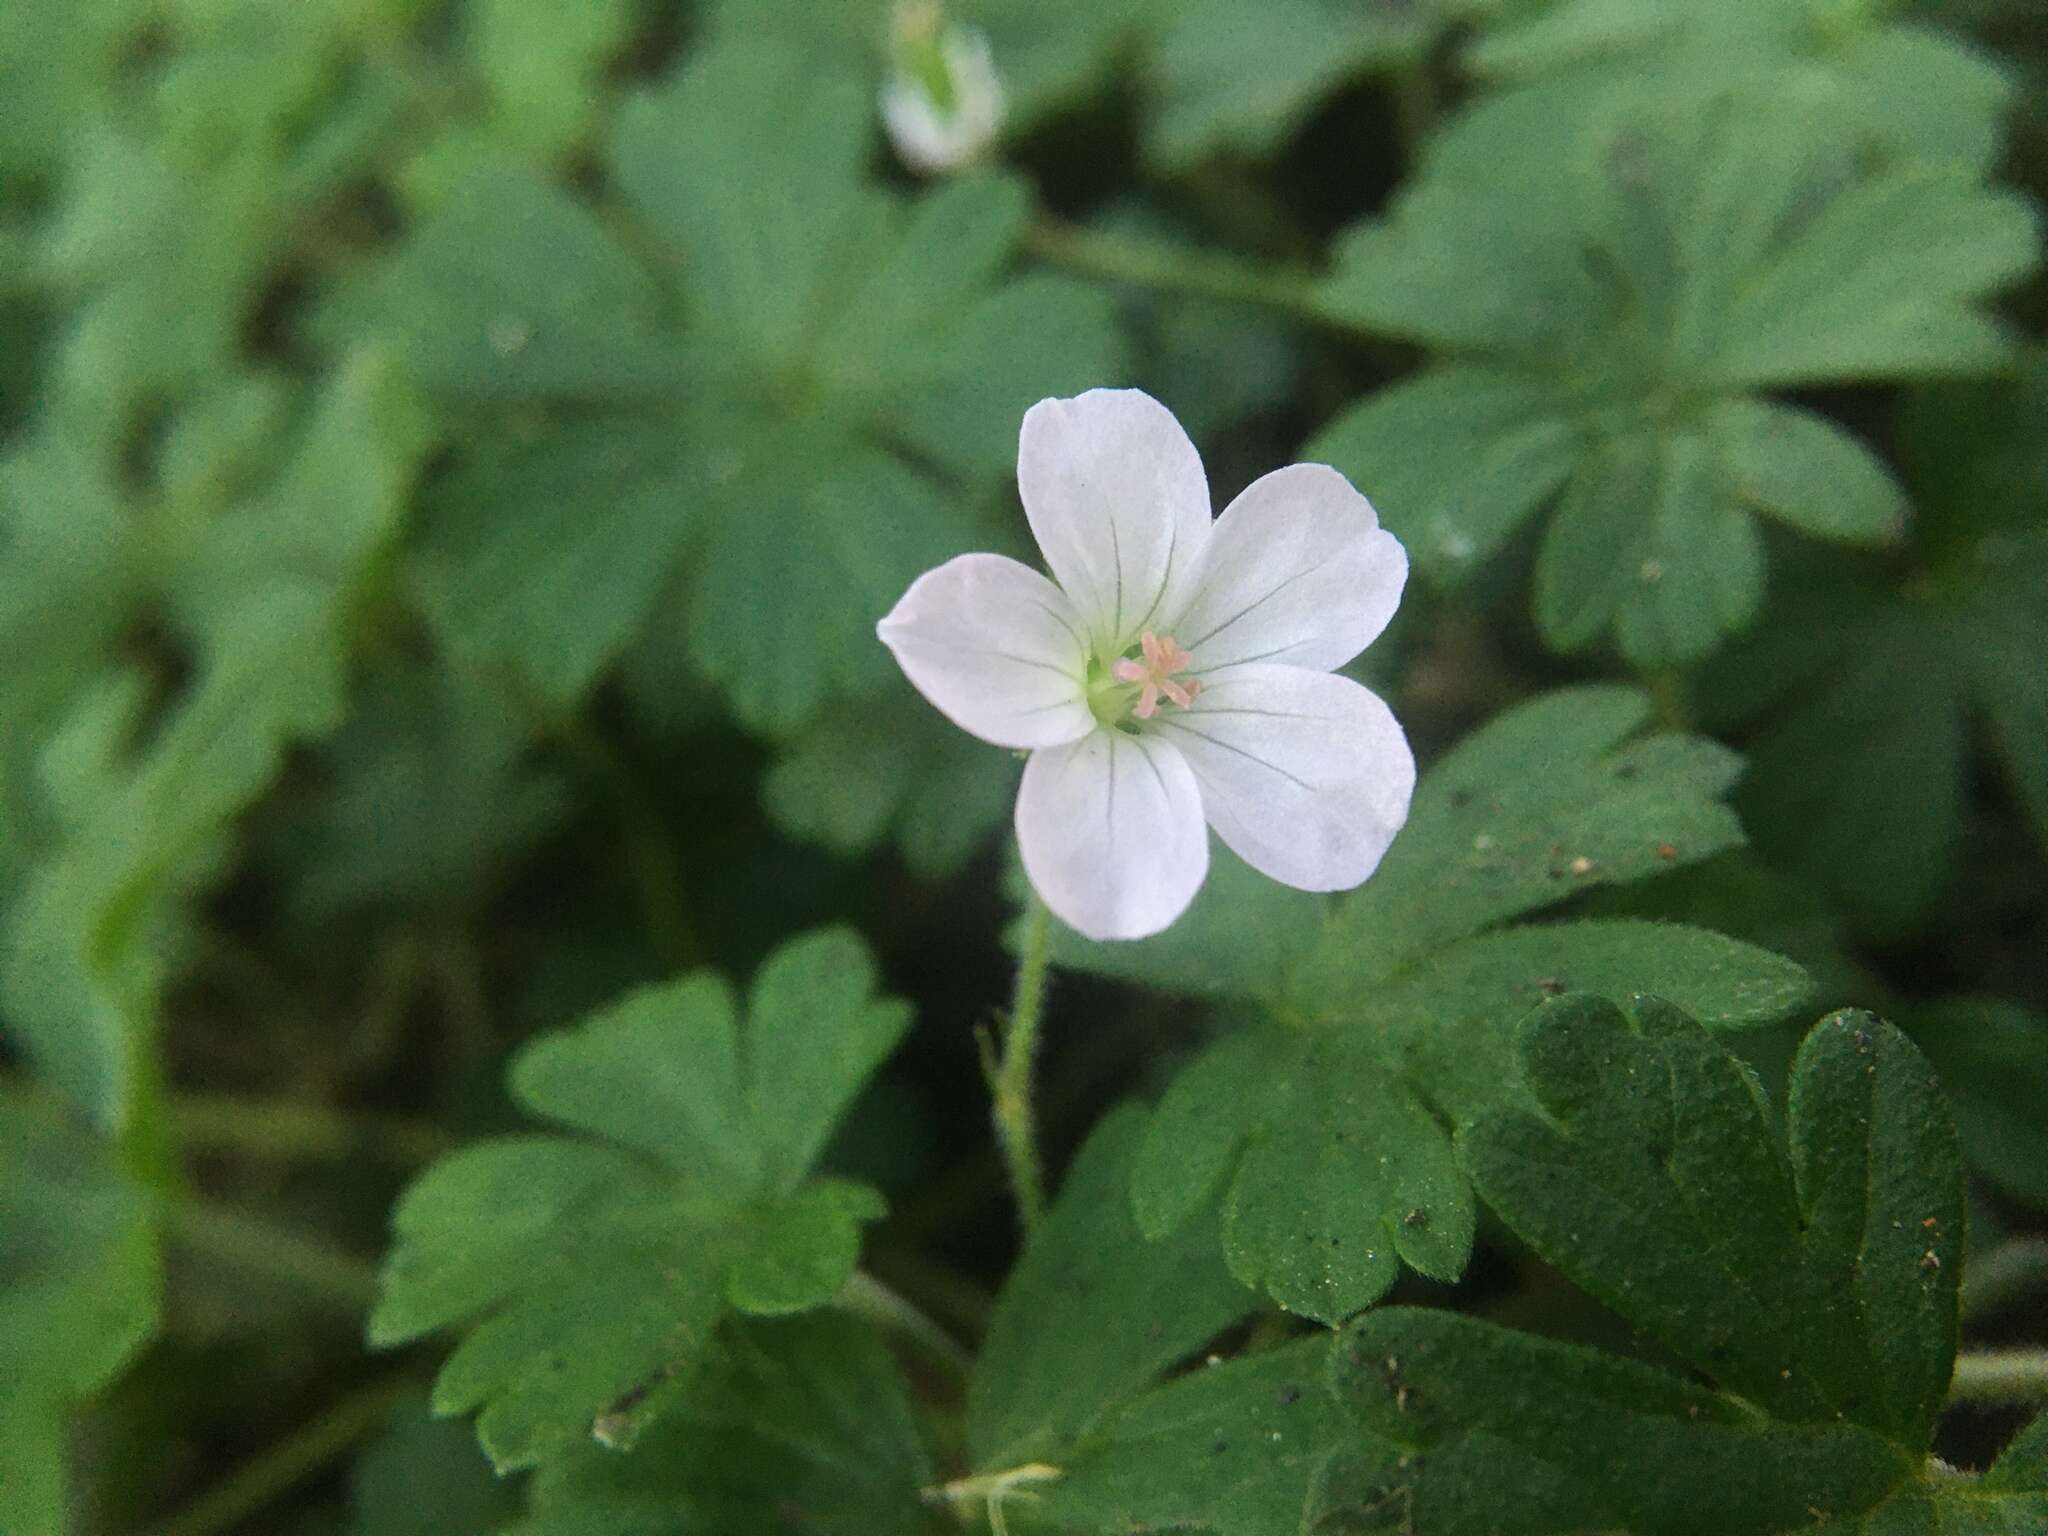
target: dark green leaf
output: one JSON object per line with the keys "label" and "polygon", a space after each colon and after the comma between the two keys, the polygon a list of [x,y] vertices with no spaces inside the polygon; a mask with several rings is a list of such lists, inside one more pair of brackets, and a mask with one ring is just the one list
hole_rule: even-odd
{"label": "dark green leaf", "polygon": [[1675,1008],[1644,998],[1632,1020],[1606,1002],[1581,996],[1557,1000],[1529,1018],[1517,1041],[1523,1073],[1544,1117],[1514,1110],[1479,1121],[1463,1139],[1462,1156],[1483,1198],[1550,1262],[1714,1381],[1789,1423],[1861,1423],[1915,1455],[1923,1451],[1946,1387],[1954,1351],[1963,1208],[1954,1129],[1929,1067],[1902,1034],[1867,1015],[1840,1014],[1818,1025],[1801,1048],[1790,1088],[1788,1152],[1750,1071]]}

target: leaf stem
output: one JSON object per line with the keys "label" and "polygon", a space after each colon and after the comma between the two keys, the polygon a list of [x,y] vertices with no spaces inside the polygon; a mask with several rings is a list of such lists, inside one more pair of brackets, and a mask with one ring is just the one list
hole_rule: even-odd
{"label": "leaf stem", "polygon": [[1958,1355],[1948,1396],[1951,1403],[2005,1404],[2048,1400],[2048,1350],[2014,1349]]}
{"label": "leaf stem", "polygon": [[206,1536],[235,1527],[350,1450],[356,1443],[382,1427],[395,1403],[411,1384],[404,1376],[385,1379],[344,1397],[320,1416],[253,1458],[177,1515],[151,1528],[147,1536]]}
{"label": "leaf stem", "polygon": [[1059,220],[1041,219],[1031,230],[1026,241],[1031,254],[1048,264],[1090,277],[1188,296],[1274,309],[1313,323],[1342,326],[1341,320],[1323,310],[1314,300],[1315,275],[1302,270],[1272,275],[1239,258],[1208,251],[1196,251],[1089,230]]}
{"label": "leaf stem", "polygon": [[1008,1169],[1022,1227],[1028,1237],[1043,1220],[1045,1201],[1042,1171],[1033,1122],[1035,1064],[1046,989],[1050,941],[1050,913],[1036,891],[1027,896],[1024,931],[1012,1000],[1003,1032],[1001,1058],[991,1075],[994,1125]]}
{"label": "leaf stem", "polygon": [[201,1199],[187,1198],[173,1204],[172,1226],[176,1238],[188,1248],[221,1267],[259,1273],[294,1284],[305,1291],[325,1297],[344,1310],[357,1314],[368,1310],[378,1293],[374,1268],[318,1238],[310,1237],[248,1212]]}
{"label": "leaf stem", "polygon": [[320,1103],[183,1092],[174,1096],[169,1109],[176,1137],[187,1149],[222,1150],[277,1159],[342,1159],[366,1153],[403,1168],[426,1162],[455,1146],[454,1140],[432,1123],[395,1117],[354,1114]]}
{"label": "leaf stem", "polygon": [[972,1368],[972,1357],[955,1338],[906,1298],[863,1270],[849,1276],[837,1299],[841,1308],[881,1327],[898,1331],[961,1381],[965,1381]]}

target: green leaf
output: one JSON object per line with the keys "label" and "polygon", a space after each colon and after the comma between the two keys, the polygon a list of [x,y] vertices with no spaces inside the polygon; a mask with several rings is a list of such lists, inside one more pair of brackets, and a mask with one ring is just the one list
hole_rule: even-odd
{"label": "green leaf", "polygon": [[1510,1529],[1522,1536],[1570,1536],[1589,1531],[1655,1531],[1676,1536],[1752,1536],[1827,1528],[1871,1508],[1908,1473],[1909,1463],[1875,1434],[1849,1424],[1782,1425],[1763,1420],[1739,1402],[1645,1365],[1445,1312],[1396,1307],[1375,1310],[1344,1331],[1330,1355],[1336,1390],[1367,1434],[1406,1449],[1388,1476],[1353,1507],[1360,1517],[1397,1510],[1413,1529],[1449,1536],[1484,1536]]}
{"label": "green leaf", "polygon": [[[621,109],[606,158],[624,209],[603,217],[531,178],[507,172],[481,178],[329,317],[340,328],[389,326],[408,335],[418,369],[448,400],[489,409],[490,430],[436,496],[417,570],[430,615],[456,655],[509,667],[558,703],[579,698],[634,644],[671,644],[649,630],[683,629],[690,665],[751,729],[797,743],[830,706],[856,716],[899,684],[872,626],[917,573],[961,551],[1007,543],[988,493],[1010,473],[1018,418],[1032,401],[1114,375],[1118,347],[1107,299],[1073,282],[1036,274],[1011,280],[1031,206],[1023,183],[999,176],[964,177],[913,200],[869,180],[874,98],[773,27],[696,51],[671,80],[633,95]],[[911,826],[874,802],[783,814],[844,847]],[[482,275],[467,264],[478,247],[498,253]],[[913,780],[935,765],[906,763]]]}
{"label": "green leaf", "polygon": [[44,1109],[0,1098],[0,1525],[12,1536],[59,1536],[68,1529],[63,1471],[64,1417],[76,1402],[108,1384],[156,1328],[160,1286],[158,1254],[150,1201],[119,1169],[105,1146],[51,1119]]}
{"label": "green leaf", "polygon": [[1483,1199],[1548,1261],[1714,1382],[1788,1423],[1865,1425],[1913,1456],[1924,1452],[1953,1363],[1964,1206],[1954,1127],[1928,1066],[1900,1032],[1864,1014],[1837,1014],[1812,1030],[1800,1050],[1789,1089],[1787,1146],[1750,1071],[1682,1013],[1653,999],[1639,1000],[1633,1020],[1606,1002],[1583,995],[1560,999],[1530,1016],[1518,1034],[1522,1073],[1543,1114],[1510,1111],[1483,1119],[1466,1133],[1460,1150]]}
{"label": "green leaf", "polygon": [[48,1080],[110,1130],[124,1129],[133,1113],[168,958],[159,933],[177,899],[206,875],[206,859],[234,819],[271,784],[290,746],[334,731],[345,712],[345,641],[362,589],[396,533],[410,483],[426,447],[424,427],[390,357],[373,351],[351,357],[314,407],[295,451],[262,494],[216,519],[175,597],[200,642],[199,676],[130,767],[105,775],[90,801],[76,806],[67,838],[39,868],[12,913],[0,955],[0,997],[10,1027]]}
{"label": "green leaf", "polygon": [[[1640,89],[1583,112],[1566,110],[1555,95],[1439,155],[1386,216],[1345,236],[1319,302],[1333,320],[1418,341],[1457,356],[1340,414],[1309,446],[1374,492],[1386,480],[1385,519],[1434,577],[1453,582],[1538,507],[1554,507],[1537,565],[1536,615],[1549,644],[1569,652],[1613,635],[1628,661],[1647,668],[1692,663],[1753,622],[1764,594],[1758,511],[1832,540],[1895,540],[1902,506],[1888,475],[1866,450],[1821,418],[1758,398],[1761,389],[1988,371],[2007,361],[2010,346],[1983,304],[2033,265],[2038,240],[2029,208],[1958,164],[1899,164],[1866,156],[1859,127],[1798,90],[1751,97],[1725,84],[1688,108]],[[1566,11],[1598,35],[1639,7],[1602,3]]]}
{"label": "green leaf", "polygon": [[689,1393],[625,1455],[593,1444],[572,1451],[537,1474],[530,1519],[514,1528],[519,1536],[723,1536],[866,1536],[878,1532],[922,1533],[946,1528],[918,1494],[935,1479],[900,1371],[885,1349],[861,1326],[841,1315],[824,1313],[773,1322],[733,1322],[722,1329]]}
{"label": "green leaf", "polygon": [[1467,56],[1469,65],[1505,84],[1431,146],[1437,156],[1467,164],[1529,122],[1619,113],[1646,99],[1680,100],[1693,107],[1732,91],[1759,98],[1804,97],[1823,107],[1880,155],[1985,170],[1996,163],[2014,83],[2007,67],[1951,34],[1914,24],[1881,7],[1841,7],[1824,0],[1695,0],[1561,0],[1533,6],[1501,7]]}
{"label": "green leaf", "polygon": [[1230,0],[1181,0],[1155,6],[1151,78],[1157,97],[1147,145],[1149,156],[1162,169],[1181,172],[1222,151],[1261,158],[1278,151],[1322,99],[1346,79],[1418,58],[1438,26],[1435,1],[1410,7],[1357,7],[1334,0],[1272,0],[1252,11]]}
{"label": "green leaf", "polygon": [[1059,1447],[1088,1430],[1104,1410],[1150,1385],[1173,1363],[1211,1340],[1253,1307],[1254,1299],[1223,1266],[1213,1222],[1188,1223],[1166,1242],[1146,1243],[1130,1213],[1131,1168],[1148,1120],[1142,1109],[1126,1105],[1101,1120],[1069,1171],[1057,1202],[1004,1286],[978,1358],[969,1395],[969,1443],[975,1466],[991,1472],[1033,1461],[1057,1459]]}
{"label": "green leaf", "polygon": [[1921,511],[1906,558],[1882,568],[1796,572],[1772,607],[1771,622],[1707,675],[1708,696],[1728,719],[1754,717],[1751,773],[1740,798],[1745,821],[1764,853],[1833,897],[1870,935],[1898,935],[1927,920],[1953,896],[1977,747],[1987,749],[2043,847],[2048,847],[2048,691],[2038,659],[2048,647],[2048,553],[2040,444],[2048,427],[2048,368],[2037,355],[2018,379],[1919,396],[1908,415],[1909,478]]}
{"label": "green leaf", "polygon": [[680,456],[669,426],[655,416],[618,416],[566,423],[531,438],[492,439],[432,488],[423,505],[421,534],[410,551],[411,574],[426,612],[455,660],[477,666],[515,668],[515,675],[553,701],[572,701],[585,693],[636,633],[674,573],[691,526],[690,506],[678,501],[674,481]]}
{"label": "green leaf", "polygon": [[1969,1165],[2005,1192],[2040,1209],[2048,1209],[2048,1125],[2044,1125],[2037,1106],[2048,1101],[2048,1020],[2015,1004],[1990,997],[1964,997],[1910,1010],[1903,1017],[1904,1026],[1936,1067],[1954,1104],[1959,1138]]}
{"label": "green leaf", "polygon": [[1570,474],[1580,452],[1567,401],[1543,377],[1504,368],[1453,363],[1433,367],[1361,400],[1325,426],[1304,449],[1304,458],[1332,463],[1369,490],[1384,523],[1400,532],[1413,560],[1436,579],[1448,585],[1492,553],[1539,508],[1549,503]]}
{"label": "green leaf", "polygon": [[442,397],[462,402],[644,395],[674,375],[658,339],[665,308],[661,288],[602,221],[557,191],[521,172],[496,167],[466,180],[453,197],[365,282],[332,300],[317,322],[323,341],[370,331],[404,340],[411,369],[423,387]]}
{"label": "green leaf", "polygon": [[381,1436],[367,1447],[351,1472],[349,1536],[443,1536],[452,1532],[483,1534],[507,1526],[519,1510],[513,1487],[494,1475],[465,1425],[433,1418],[424,1394],[402,1398]]}
{"label": "green leaf", "polygon": [[303,919],[317,922],[360,907],[401,904],[416,909],[464,911],[482,897],[511,858],[556,827],[567,805],[560,779],[528,762],[529,729],[505,698],[457,672],[386,669],[372,679],[348,724],[327,743],[315,759],[326,781],[322,789],[296,804],[274,838],[278,854],[289,856],[295,908]]}
{"label": "green leaf", "polygon": [[1810,535],[1860,542],[1893,541],[1901,535],[1908,510],[1903,491],[1873,451],[1823,417],[1795,407],[1758,400],[1732,400],[1714,416],[1710,429],[1744,503]]}
{"label": "green leaf", "polygon": [[983,845],[990,830],[1010,814],[1016,795],[1016,772],[906,689],[859,705],[831,707],[774,761],[763,782],[764,807],[783,831],[849,856],[893,836],[912,872],[927,879],[953,874]]}
{"label": "green leaf", "polygon": [[1141,1230],[1158,1239],[1221,1198],[1224,1249],[1233,1273],[1297,1313],[1334,1323],[1383,1296],[1403,1262],[1434,1279],[1456,1279],[1470,1254],[1474,1206],[1440,1119],[1469,1120],[1513,1094],[1500,1065],[1513,1023],[1533,1005],[1567,985],[1662,993],[1727,1028],[1771,1023],[1797,1007],[1809,988],[1801,968],[1757,948],[1681,926],[1600,921],[1499,927],[1596,886],[1636,881],[1713,856],[1740,841],[1734,817],[1718,799],[1735,777],[1735,759],[1710,741],[1674,735],[1636,736],[1649,714],[1647,700],[1625,688],[1588,688],[1552,694],[1507,713],[1458,746],[1422,778],[1404,830],[1370,882],[1335,900],[1280,888],[1221,856],[1191,911],[1164,936],[1136,943],[1094,946],[1063,932],[1055,941],[1058,961],[1171,990],[1259,1003],[1268,1021],[1245,1024],[1203,1052],[1169,1087],[1136,1158],[1132,1199]]}
{"label": "green leaf", "polygon": [[1763,949],[1705,930],[1667,923],[1591,920],[1515,927],[1475,936],[1448,946],[1403,974],[1377,1006],[1389,1020],[1385,1033],[1413,1077],[1429,1086],[1431,1100],[1463,1120],[1501,1101],[1500,1062],[1512,1054],[1512,1025],[1530,1009],[1568,989],[1624,997],[1636,992],[1655,993],[1713,1027],[1742,1029],[1769,1024],[1790,1016],[1813,992],[1811,980],[1800,965]]}
{"label": "green leaf", "polygon": [[1297,1536],[1325,1511],[1334,1466],[1343,1465],[1347,1479],[1364,1481],[1393,1470],[1395,1448],[1350,1424],[1326,1385],[1329,1342],[1317,1337],[1193,1370],[1116,1410],[1074,1449],[1059,1480],[1035,1489],[1031,1502],[1013,1507],[1015,1524],[1042,1519],[1049,1528],[1117,1536],[1140,1530],[1205,1530],[1240,1536]]}
{"label": "green leaf", "polygon": [[861,1187],[809,1178],[814,1158],[855,1094],[908,1025],[907,1009],[872,997],[873,965],[852,935],[828,931],[791,942],[769,958],[756,978],[743,1024],[726,985],[706,974],[636,993],[567,1032],[531,1044],[513,1064],[512,1087],[527,1109],[581,1135],[536,1135],[483,1142],[438,1163],[407,1192],[396,1213],[397,1238],[370,1327],[373,1342],[387,1346],[460,1324],[468,1329],[435,1385],[437,1412],[480,1410],[478,1436],[501,1471],[555,1458],[604,1419],[607,1440],[624,1441],[673,1399],[727,1310],[783,1313],[826,1303],[857,1262],[859,1224],[880,1214],[878,1198]]}

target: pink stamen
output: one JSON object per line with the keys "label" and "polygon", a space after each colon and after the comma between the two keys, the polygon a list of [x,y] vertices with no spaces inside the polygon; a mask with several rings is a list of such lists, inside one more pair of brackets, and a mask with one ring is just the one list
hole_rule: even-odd
{"label": "pink stamen", "polygon": [[1162,637],[1147,629],[1140,637],[1141,660],[1122,657],[1112,665],[1111,674],[1120,682],[1139,685],[1141,692],[1133,713],[1139,720],[1151,720],[1156,714],[1161,696],[1182,709],[1189,708],[1200,689],[1199,680],[1191,678],[1179,682],[1175,676],[1192,666],[1194,658],[1169,636]]}

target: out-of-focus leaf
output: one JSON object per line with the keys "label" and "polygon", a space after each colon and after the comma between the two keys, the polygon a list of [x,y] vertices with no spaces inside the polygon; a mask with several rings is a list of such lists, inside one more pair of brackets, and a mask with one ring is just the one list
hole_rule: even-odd
{"label": "out-of-focus leaf", "polygon": [[288,747],[334,730],[344,713],[347,626],[363,583],[396,532],[410,483],[427,443],[423,423],[389,356],[366,351],[336,374],[274,484],[214,524],[176,596],[199,645],[198,679],[124,773],[102,774],[91,798],[73,798],[71,824],[12,910],[0,958],[0,999],[10,1030],[49,1081],[110,1130],[127,1124],[169,954],[158,941],[176,894],[203,877],[207,860],[231,822],[269,786]]}
{"label": "out-of-focus leaf", "polygon": [[1904,556],[1882,568],[1795,570],[1770,610],[1771,621],[1707,672],[1703,695],[1724,721],[1754,720],[1750,775],[1738,800],[1761,849],[1834,897],[1867,932],[1898,933],[1931,914],[1953,888],[1965,821],[1973,746],[1980,743],[1998,763],[2021,812],[2048,847],[2048,711],[2048,550],[2048,360],[2035,353],[2016,380],[1930,390],[1911,401],[1902,433],[1919,512]]}
{"label": "out-of-focus leaf", "polygon": [[157,1247],[148,1197],[121,1173],[104,1146],[47,1118],[45,1111],[0,1099],[0,1525],[12,1536],[59,1536],[68,1529],[63,1470],[63,1425],[70,1405],[107,1384],[156,1326],[159,1284]]}
{"label": "out-of-focus leaf", "polygon": [[525,1107],[575,1134],[532,1134],[481,1142],[433,1166],[403,1197],[396,1216],[397,1237],[370,1327],[373,1343],[391,1346],[446,1327],[466,1330],[435,1384],[436,1412],[479,1411],[478,1437],[500,1471],[554,1460],[591,1432],[621,1444],[675,1400],[702,1362],[711,1333],[730,1310],[777,1315],[828,1302],[857,1261],[860,1224],[881,1214],[880,1199],[864,1187],[810,1177],[812,1164],[838,1118],[908,1023],[904,1006],[872,997],[873,965],[851,934],[829,931],[791,942],[768,959],[755,979],[743,1025],[728,987],[707,973],[631,995],[570,1031],[531,1044],[513,1064],[512,1088]]}
{"label": "out-of-focus leaf", "polygon": [[281,829],[281,847],[292,855],[295,903],[304,918],[319,921],[346,910],[379,903],[459,910],[487,891],[492,877],[511,856],[556,826],[566,806],[560,781],[526,761],[531,732],[508,699],[457,672],[390,670],[375,677],[352,717],[317,757],[327,781]]}
{"label": "out-of-focus leaf", "polygon": [[[1544,118],[1524,150],[1434,163],[1383,218],[1346,236],[1321,301],[1332,317],[1454,355],[1338,415],[1307,448],[1372,488],[1383,517],[1433,576],[1453,582],[1538,510],[1552,506],[1537,561],[1536,620],[1553,647],[1580,651],[1611,633],[1630,662],[1653,667],[1697,661],[1754,620],[1764,593],[1759,513],[1821,537],[1878,543],[1902,532],[1903,495],[1870,449],[1821,418],[1760,398],[1770,388],[1990,371],[2009,357],[2008,341],[1984,301],[2033,265],[2038,239],[2030,208],[1957,164],[1870,163],[1855,127],[1800,97],[1728,95],[1686,110],[1637,98],[1608,115]],[[1629,5],[1566,8],[1610,18]]]}
{"label": "out-of-focus leaf", "polygon": [[382,1435],[366,1447],[351,1475],[349,1536],[486,1536],[510,1524],[519,1508],[515,1487],[494,1475],[465,1425],[432,1417],[424,1394],[402,1398]]}
{"label": "out-of-focus leaf", "polygon": [[1032,401],[1113,377],[1118,343],[1107,297],[1063,278],[1011,275],[1030,211],[1023,184],[997,175],[960,178],[913,201],[868,180],[875,103],[841,71],[819,70],[795,33],[851,25],[851,18],[728,4],[712,18],[715,37],[669,82],[634,95],[620,111],[607,155],[630,233],[536,180],[506,172],[462,192],[366,286],[328,311],[328,326],[398,328],[435,389],[475,410],[500,445],[472,451],[434,495],[415,572],[428,611],[451,650],[474,662],[510,667],[554,700],[578,698],[636,643],[674,651],[673,628],[697,679],[715,685],[743,725],[786,742],[790,758],[769,792],[780,821],[849,852],[894,831],[926,868],[954,863],[1001,808],[994,795],[953,793],[966,776],[947,751],[905,752],[875,787],[824,781],[832,743],[872,756],[872,722],[901,688],[872,627],[916,574],[958,552],[1012,544],[1020,528],[993,518],[990,491],[1010,476],[1017,420]]}

